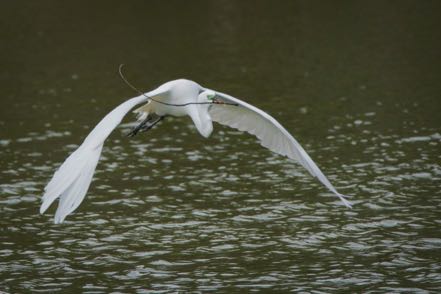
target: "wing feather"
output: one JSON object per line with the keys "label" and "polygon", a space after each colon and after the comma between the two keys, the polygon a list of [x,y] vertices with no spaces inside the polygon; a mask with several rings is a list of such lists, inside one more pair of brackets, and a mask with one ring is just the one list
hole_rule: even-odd
{"label": "wing feather", "polygon": [[[69,156],[55,173],[51,181],[47,184],[40,209],[40,213],[44,213],[51,204],[58,198],[60,198],[54,221],[57,223],[62,223],[66,216],[75,210],[83,200],[86,194],[93,177],[94,172],[100,156],[103,144],[105,140],[121,121],[126,114],[135,106],[148,100],[146,96],[138,96],[127,101],[121,104],[104,117],[86,138],[79,148]],[[157,94],[157,89],[146,94],[151,96]]]}
{"label": "wing feather", "polygon": [[217,100],[232,104],[236,104],[239,106],[216,104],[210,107],[209,112],[213,121],[255,135],[259,140],[261,145],[276,153],[286,156],[291,159],[298,161],[314,177],[315,177],[332,192],[341,199],[345,206],[351,208],[351,203],[344,198],[346,197],[338,192],[303,148],[291,134],[278,122],[273,117],[261,110],[239,99],[233,97],[227,94],[215,91]]}

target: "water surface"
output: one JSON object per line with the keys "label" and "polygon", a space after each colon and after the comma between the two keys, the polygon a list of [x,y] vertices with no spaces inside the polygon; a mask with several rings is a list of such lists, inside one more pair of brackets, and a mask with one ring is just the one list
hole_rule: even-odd
{"label": "water surface", "polygon": [[[118,4],[7,1],[1,5],[0,36],[1,135],[0,140],[0,291],[15,293],[40,292],[126,293],[194,291],[201,292],[293,291],[306,293],[351,292],[378,293],[433,293],[441,291],[440,183],[441,100],[441,32],[440,5],[438,1],[340,2],[326,4],[298,1],[190,1],[132,2]],[[126,75],[135,85],[147,91],[168,80],[184,77],[241,98],[269,112],[291,131],[342,193],[350,195],[355,209],[349,210],[299,166],[260,147],[254,137],[217,125],[211,139],[203,139],[187,119],[170,119],[149,133],[130,139],[125,137],[134,120],[131,114],[106,142],[90,191],[81,207],[60,226],[52,223],[55,206],[42,216],[38,212],[43,189],[57,167],[106,113],[124,100],[135,95],[117,76],[118,64],[126,63]]]}

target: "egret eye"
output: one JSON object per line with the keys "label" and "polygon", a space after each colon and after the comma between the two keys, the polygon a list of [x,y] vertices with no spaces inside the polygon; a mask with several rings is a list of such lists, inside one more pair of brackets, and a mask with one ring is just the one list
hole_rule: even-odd
{"label": "egret eye", "polygon": [[207,99],[209,100],[213,100],[214,99],[216,95],[213,93],[209,93],[211,94],[207,94]]}

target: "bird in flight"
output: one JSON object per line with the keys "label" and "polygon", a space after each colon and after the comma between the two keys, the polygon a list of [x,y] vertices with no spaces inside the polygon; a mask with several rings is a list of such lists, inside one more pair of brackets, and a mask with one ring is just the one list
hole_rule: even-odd
{"label": "bird in flight", "polygon": [[205,137],[209,137],[213,130],[213,121],[255,135],[259,140],[261,145],[276,153],[297,161],[342,201],[344,205],[350,208],[352,204],[343,195],[339,193],[293,136],[279,123],[271,116],[263,111],[243,101],[223,93],[203,87],[196,82],[184,79],[178,79],[166,83],[151,91],[130,99],[121,104],[105,116],[90,133],[79,147],[61,165],[45,188],[39,213],[43,214],[58,197],[59,201],[54,220],[55,223],[62,223],[66,217],[76,209],[83,200],[91,183],[95,169],[101,153],[104,141],[117,126],[128,112],[137,105],[144,104],[134,111],[138,116],[139,123],[128,135],[133,136],[139,133],[148,131],[168,116],[189,116],[200,134]]}

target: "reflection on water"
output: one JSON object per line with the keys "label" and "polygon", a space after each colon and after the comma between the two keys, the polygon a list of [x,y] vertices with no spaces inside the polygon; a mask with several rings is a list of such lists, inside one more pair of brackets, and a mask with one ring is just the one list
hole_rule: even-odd
{"label": "reflection on water", "polygon": [[[438,3],[402,3],[394,8],[391,3],[314,5],[294,2],[271,4],[257,1],[252,15],[243,3],[225,1],[212,3],[171,3],[150,3],[111,7],[64,7],[53,4],[9,3],[12,13],[5,18],[12,25],[2,32],[8,41],[0,53],[4,66],[0,74],[2,93],[0,153],[1,179],[0,290],[13,293],[70,291],[92,293],[124,292],[239,291],[263,290],[304,292],[397,292],[424,293],[441,291],[440,228],[440,147],[441,143],[439,85],[439,33]],[[92,126],[109,110],[131,94],[114,74],[120,61],[130,64],[132,79],[147,90],[179,74],[242,98],[270,112],[291,130],[342,193],[350,195],[355,208],[349,211],[298,165],[262,149],[251,136],[217,125],[209,141],[199,136],[189,119],[170,119],[148,133],[128,140],[124,135],[131,129],[130,117],[107,141],[91,188],[83,205],[61,225],[52,224],[54,208],[42,217],[38,213],[42,189],[62,160],[79,145]]]}

